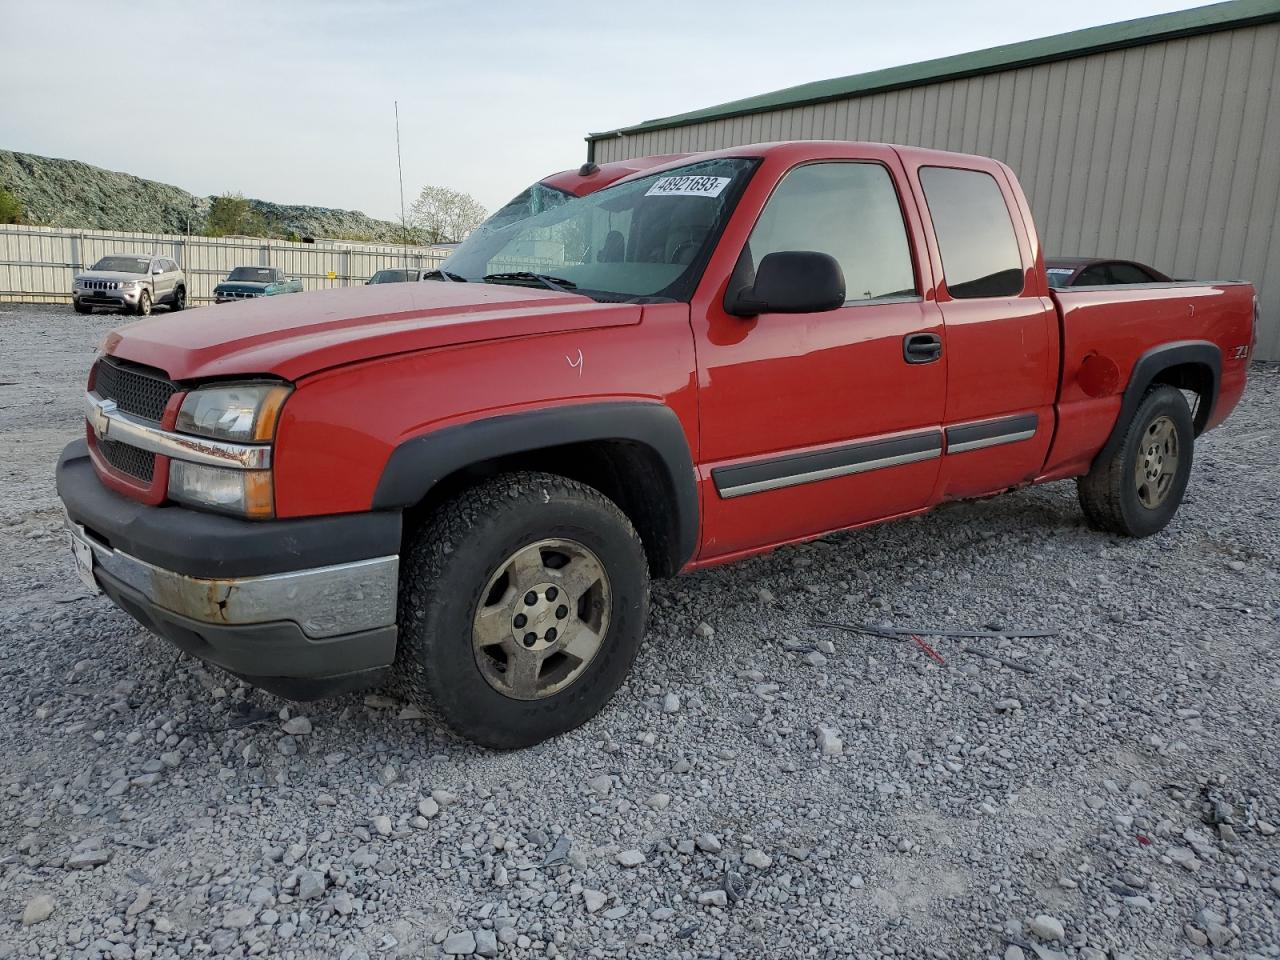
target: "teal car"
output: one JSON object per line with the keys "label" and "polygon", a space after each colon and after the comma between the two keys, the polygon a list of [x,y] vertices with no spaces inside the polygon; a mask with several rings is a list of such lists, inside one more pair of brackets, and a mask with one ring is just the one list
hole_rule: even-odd
{"label": "teal car", "polygon": [[287,279],[280,268],[240,266],[233,269],[224,281],[220,282],[214,289],[214,298],[216,303],[223,303],[238,300],[292,293],[302,292],[303,287],[301,279]]}

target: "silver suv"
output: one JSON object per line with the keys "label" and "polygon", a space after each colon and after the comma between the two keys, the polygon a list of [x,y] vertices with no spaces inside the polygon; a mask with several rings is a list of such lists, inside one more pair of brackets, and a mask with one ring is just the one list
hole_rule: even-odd
{"label": "silver suv", "polygon": [[117,254],[103,257],[90,270],[79,273],[74,278],[72,295],[75,312],[83,314],[91,313],[94,307],[112,308],[144,316],[149,315],[154,305],[165,304],[173,311],[184,309],[187,299],[187,283],[184,273],[174,260],[158,256]]}

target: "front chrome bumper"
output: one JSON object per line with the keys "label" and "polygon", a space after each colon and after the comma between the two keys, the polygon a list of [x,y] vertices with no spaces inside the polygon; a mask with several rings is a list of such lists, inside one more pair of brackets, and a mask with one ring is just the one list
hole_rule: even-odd
{"label": "front chrome bumper", "polygon": [[196,578],[161,568],[107,546],[86,533],[85,528],[66,517],[66,525],[73,540],[92,551],[95,570],[132,589],[155,606],[191,620],[215,626],[241,626],[287,622],[295,622],[308,639],[321,640],[395,625],[398,570],[398,556],[387,556],[336,565],[260,576],[225,578]]}
{"label": "front chrome bumper", "polygon": [[73,301],[78,302],[82,301],[90,302],[94,305],[103,305],[111,303],[118,305],[136,305],[141,289],[127,290],[114,289],[110,290],[72,288],[72,295]]}

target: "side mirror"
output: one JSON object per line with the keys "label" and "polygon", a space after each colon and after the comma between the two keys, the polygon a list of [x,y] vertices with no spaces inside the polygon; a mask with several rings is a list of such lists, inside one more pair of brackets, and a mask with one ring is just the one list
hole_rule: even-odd
{"label": "side mirror", "polygon": [[810,251],[784,251],[767,254],[757,268],[753,286],[739,291],[736,297],[726,305],[727,313],[748,318],[763,313],[808,313],[829,311],[844,306],[846,294],[845,281],[839,262],[828,254]]}
{"label": "side mirror", "polygon": [[151,273],[154,275],[162,274],[164,270],[163,266],[158,264],[154,264],[151,269]]}

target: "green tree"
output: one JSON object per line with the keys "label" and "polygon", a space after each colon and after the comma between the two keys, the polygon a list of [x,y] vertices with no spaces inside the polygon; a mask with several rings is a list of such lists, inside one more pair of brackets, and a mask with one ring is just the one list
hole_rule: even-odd
{"label": "green tree", "polygon": [[250,236],[263,236],[266,232],[266,224],[261,214],[254,210],[249,201],[238,193],[227,193],[213,199],[207,221],[206,235],[218,237],[231,235]]}
{"label": "green tree", "polygon": [[4,188],[0,188],[0,224],[18,224],[24,221],[25,213],[23,205],[17,196]]}

